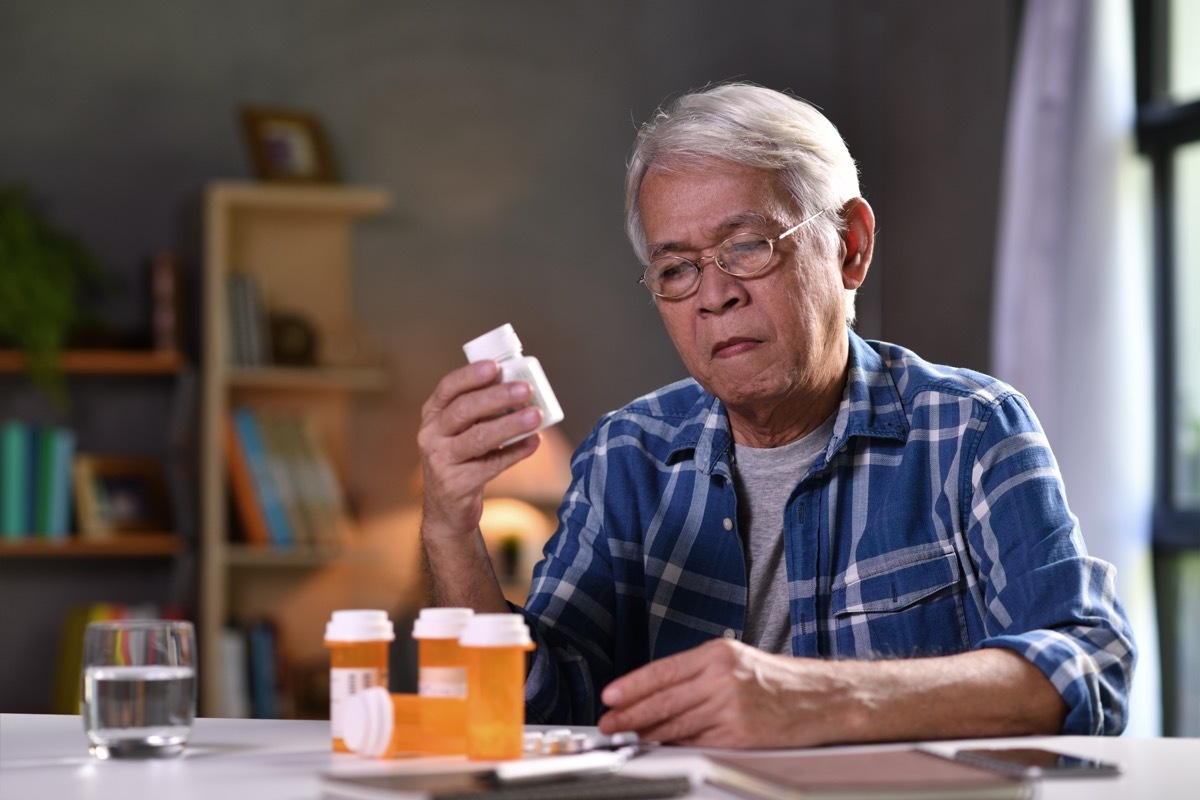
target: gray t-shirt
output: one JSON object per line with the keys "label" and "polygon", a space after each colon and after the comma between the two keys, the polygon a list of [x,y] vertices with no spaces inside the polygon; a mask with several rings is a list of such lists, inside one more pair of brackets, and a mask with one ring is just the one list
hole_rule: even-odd
{"label": "gray t-shirt", "polygon": [[830,442],[836,417],[834,413],[816,429],[795,442],[775,448],[756,448],[735,444],[735,483],[738,499],[738,521],[747,567],[747,608],[743,642],[768,652],[791,655],[791,628],[783,531],[783,516],[786,503],[796,486]]}

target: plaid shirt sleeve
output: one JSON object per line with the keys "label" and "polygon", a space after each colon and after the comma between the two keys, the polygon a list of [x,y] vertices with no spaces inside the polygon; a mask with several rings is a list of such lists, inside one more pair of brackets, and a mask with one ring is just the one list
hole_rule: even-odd
{"label": "plaid shirt sleeve", "polygon": [[[537,568],[526,609],[514,609],[525,613],[536,643],[527,680],[527,720],[532,723],[594,724],[599,715],[599,695],[606,683],[616,677],[613,670],[615,579],[601,531],[601,511],[594,507],[588,488],[605,482],[607,462],[596,454],[605,452],[604,436],[605,426],[599,424],[576,454],[572,464],[573,482],[560,509],[560,533],[551,539]],[[561,535],[569,529],[573,535]]]}
{"label": "plaid shirt sleeve", "polygon": [[1115,567],[1088,555],[1075,517],[1069,510],[1060,473],[1043,431],[1023,398],[1014,393],[1000,399],[981,421],[973,456],[963,467],[972,471],[963,479],[968,545],[980,572],[985,608],[981,610],[987,635],[979,646],[1009,648],[1026,658],[1044,672],[1069,707],[1062,734],[1118,734],[1125,728],[1129,689],[1136,657],[1132,633],[1114,587]]}

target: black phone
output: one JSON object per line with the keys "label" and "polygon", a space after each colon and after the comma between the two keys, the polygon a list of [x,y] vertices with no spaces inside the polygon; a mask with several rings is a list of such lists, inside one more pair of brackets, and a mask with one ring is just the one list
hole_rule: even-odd
{"label": "black phone", "polygon": [[1077,756],[1039,748],[992,748],[964,749],[956,751],[953,757],[962,762],[1029,778],[1107,776],[1117,775],[1122,771],[1118,764],[1088,757]]}

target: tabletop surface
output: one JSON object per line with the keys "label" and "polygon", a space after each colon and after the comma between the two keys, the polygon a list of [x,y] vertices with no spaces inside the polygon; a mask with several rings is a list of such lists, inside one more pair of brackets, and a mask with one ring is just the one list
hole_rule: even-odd
{"label": "tabletop surface", "polygon": [[[198,719],[185,755],[174,759],[127,761],[98,761],[89,755],[79,716],[0,714],[0,800],[71,798],[82,800],[112,800],[216,798],[220,800],[320,798],[322,772],[405,769],[427,759],[383,762],[330,752],[329,722],[264,720]],[[1154,739],[1070,737],[1034,737],[1026,738],[927,743],[928,748],[948,752],[967,745],[1037,746],[1119,762],[1124,774],[1109,778],[1065,778],[1041,781],[1039,797],[1048,800],[1127,798],[1195,798],[1200,777],[1200,739]],[[693,782],[693,797],[729,799],[730,795],[702,783],[707,766],[703,749],[657,748],[625,765],[626,773],[653,775],[689,774]],[[897,745],[874,745],[854,748],[824,748],[822,752],[889,748]]]}

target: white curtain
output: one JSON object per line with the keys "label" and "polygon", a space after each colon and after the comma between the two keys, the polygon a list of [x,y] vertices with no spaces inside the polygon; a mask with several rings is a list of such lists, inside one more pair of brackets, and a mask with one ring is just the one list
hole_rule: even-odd
{"label": "white curtain", "polygon": [[1150,550],[1153,452],[1153,381],[1145,174],[1134,153],[1134,98],[1131,9],[1128,0],[1030,0],[1026,7],[1010,102],[996,272],[996,302],[993,318],[993,372],[1026,394],[1045,428],[1063,473],[1069,500],[1091,553],[1117,565],[1117,590],[1130,615],[1140,653],[1132,695],[1127,735],[1150,736],[1161,734],[1160,678]]}

